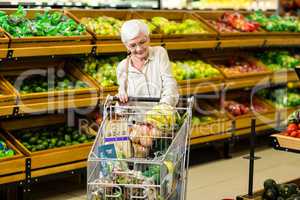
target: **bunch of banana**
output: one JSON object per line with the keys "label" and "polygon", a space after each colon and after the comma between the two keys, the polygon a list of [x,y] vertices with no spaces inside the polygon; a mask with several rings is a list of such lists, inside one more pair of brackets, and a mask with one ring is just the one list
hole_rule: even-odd
{"label": "bunch of banana", "polygon": [[172,106],[165,104],[159,104],[161,105],[154,106],[151,110],[146,113],[146,122],[151,124],[160,129],[164,130],[169,131],[173,130],[176,124],[178,118],[180,118],[180,117],[178,113]]}

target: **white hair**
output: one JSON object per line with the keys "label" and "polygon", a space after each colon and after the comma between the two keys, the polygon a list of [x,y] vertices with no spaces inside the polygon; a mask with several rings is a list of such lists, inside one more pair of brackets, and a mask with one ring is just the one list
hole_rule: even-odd
{"label": "white hair", "polygon": [[145,34],[148,38],[149,34],[149,30],[147,25],[143,22],[141,20],[133,19],[134,20],[129,20],[124,23],[121,28],[121,39],[124,44],[131,40],[135,38],[141,33]]}

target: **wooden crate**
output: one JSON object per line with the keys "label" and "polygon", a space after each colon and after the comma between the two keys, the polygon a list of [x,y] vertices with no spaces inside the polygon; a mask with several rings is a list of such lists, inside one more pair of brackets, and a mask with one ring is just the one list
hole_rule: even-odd
{"label": "wooden crate", "polygon": [[[207,78],[198,78],[186,80],[177,80],[179,93],[182,95],[186,95],[193,94],[209,92],[214,91],[218,91],[221,89],[221,85],[224,79],[224,78],[221,72],[216,68],[220,73],[219,75],[213,77]],[[172,52],[169,53],[170,61],[174,61],[197,60],[201,60],[205,62],[205,60],[197,53],[191,53],[193,52],[188,53],[184,51],[180,52],[176,51],[176,53]],[[215,68],[213,64],[212,66],[214,68]]]}
{"label": "wooden crate", "polygon": [[[68,15],[72,17],[76,22],[80,23],[81,19],[85,17],[92,18],[96,18],[102,16],[112,17],[117,19],[120,20],[125,21],[131,19],[132,13],[131,11],[125,10],[114,10],[106,9],[100,10],[90,9],[86,10],[78,9],[70,9],[65,11]],[[104,43],[112,43],[114,42],[121,43],[121,39],[120,35],[115,36],[111,35],[103,35],[97,34],[92,30],[88,28],[87,27],[88,32],[93,35],[96,40],[97,40],[96,43],[99,44],[103,42]]]}
{"label": "wooden crate", "polygon": [[[250,109],[248,113],[239,116],[235,116],[230,113],[226,111],[226,112],[230,118],[231,119],[235,121],[235,128],[236,130],[243,129],[251,127],[251,120],[256,117],[256,124],[257,126],[264,125],[273,124],[276,122],[276,118],[277,116],[275,111],[273,107],[263,101],[259,98],[255,97],[251,100],[256,102],[260,105],[265,108],[265,111],[257,112],[253,110],[250,105],[251,103],[250,97],[250,93],[244,92],[237,92],[233,93],[230,93],[226,95],[226,100],[233,100],[238,103],[247,103],[248,108]],[[219,104],[215,104],[220,110],[225,109],[223,105]]]}
{"label": "wooden crate", "polygon": [[7,145],[10,149],[14,150],[15,154],[14,156],[5,158],[0,158],[0,184],[10,183],[20,181],[25,179],[25,157],[18,148],[12,144],[9,140],[0,133],[0,139],[2,139]]}
{"label": "wooden crate", "polygon": [[241,59],[246,61],[253,62],[257,65],[261,67],[265,71],[257,72],[250,72],[238,74],[231,74],[231,73],[224,70],[229,64],[229,62],[230,56],[218,57],[212,57],[208,59],[210,63],[217,67],[222,73],[225,78],[226,89],[234,89],[238,88],[251,87],[259,85],[264,85],[269,84],[272,72],[268,69],[260,62],[256,59],[250,57],[246,57],[238,55],[233,57],[234,58]]}
{"label": "wooden crate", "polygon": [[195,16],[189,12],[183,11],[162,11],[164,10],[157,11],[153,11],[139,10],[135,12],[135,13],[142,18],[147,20],[151,20],[152,18],[157,16],[166,18],[167,19],[172,21],[181,22],[186,19],[192,19],[197,21],[201,23],[201,25],[207,32],[208,33],[190,34],[175,34],[169,35],[163,34],[163,33],[160,29],[160,32],[162,35],[163,42],[182,41],[187,41],[208,40],[215,40],[217,36],[217,33],[206,24],[204,23]]}
{"label": "wooden crate", "polygon": [[[215,12],[207,11],[195,11],[197,12],[193,12],[193,14],[205,23],[212,29],[218,33],[218,37],[223,40],[231,39],[235,39],[236,40],[237,38],[242,39],[240,38],[247,39],[260,39],[260,44],[263,44],[264,40],[267,38],[267,34],[264,30],[260,28],[259,31],[255,32],[221,32],[216,29],[211,23],[210,20],[217,21],[224,13],[224,11],[213,11]],[[244,15],[246,15],[249,13],[247,12],[238,12]],[[234,13],[234,11],[225,11],[228,13]]]}
{"label": "wooden crate", "polygon": [[8,85],[7,84],[5,80],[1,75],[0,77],[0,90],[3,95],[0,95],[0,116],[4,116],[13,114],[13,110],[16,105],[17,95],[15,94],[13,89]]}
{"label": "wooden crate", "polygon": [[[97,89],[90,80],[83,75],[78,69],[74,67],[72,63],[59,60],[47,61],[38,61],[18,62],[10,63],[6,64],[7,68],[0,70],[0,74],[1,74],[6,78],[4,81],[9,88],[11,88],[18,97],[18,105],[21,109],[20,110],[21,113],[27,113],[38,112],[48,110],[59,109],[94,106],[97,105]],[[13,79],[14,82],[16,77],[21,78],[26,78],[26,73],[30,75],[33,73],[37,73],[39,71],[31,72],[28,70],[39,70],[45,74],[52,71],[57,78],[57,72],[65,72],[71,80],[80,80],[86,83],[89,86],[86,88],[72,89],[57,91],[39,92],[35,93],[22,94],[14,87],[11,84],[7,79]]]}
{"label": "wooden crate", "polygon": [[[218,111],[214,110],[214,108],[203,101],[197,103],[202,111],[209,112],[210,114],[204,116],[211,116],[216,118],[216,121],[208,123],[205,123],[197,125],[192,125],[192,139],[202,137],[213,135],[223,134],[231,131],[232,129],[232,122],[225,112],[224,114],[223,114]],[[195,117],[199,114],[195,113],[194,115]]]}
{"label": "wooden crate", "polygon": [[[48,115],[44,116],[32,117],[16,121],[10,121],[2,122],[2,126],[6,132],[6,133],[12,140],[14,145],[18,148],[27,156],[31,157],[31,170],[45,170],[45,168],[54,167],[61,165],[77,162],[81,162],[86,161],[89,152],[92,146],[93,142],[85,143],[80,144],[44,150],[33,152],[29,151],[15,136],[18,131],[24,129],[38,128],[48,126],[54,126],[58,124],[67,124],[67,115]],[[51,171],[51,169],[48,170]]]}
{"label": "wooden crate", "polygon": [[[20,38],[14,37],[5,30],[10,40],[10,44],[9,46],[10,50],[13,50],[13,57],[22,57],[41,56],[54,55],[77,54],[90,53],[92,49],[92,37],[87,31],[84,35],[76,36],[48,36],[28,37],[24,37]],[[37,12],[43,13],[46,10],[40,9],[31,9],[25,10],[27,14],[26,18],[33,19],[35,14]],[[12,13],[16,12],[16,9],[1,9],[8,14],[12,14]],[[69,13],[65,13],[61,10],[52,9],[48,12],[56,12],[54,11],[63,12],[67,17]]]}
{"label": "wooden crate", "polygon": [[118,86],[113,86],[105,87],[100,84],[97,80],[87,73],[88,72],[83,71],[82,66],[79,66],[83,64],[81,62],[80,64],[78,63],[72,62],[73,65],[76,70],[80,71],[81,75],[82,73],[84,77],[95,86],[96,86],[98,90],[101,97],[108,95],[106,94],[110,94],[112,95],[117,94],[118,88]]}

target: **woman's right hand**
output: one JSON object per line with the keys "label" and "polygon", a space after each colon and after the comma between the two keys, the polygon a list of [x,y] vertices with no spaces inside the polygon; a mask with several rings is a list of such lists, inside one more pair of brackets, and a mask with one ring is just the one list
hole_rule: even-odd
{"label": "woman's right hand", "polygon": [[128,102],[128,98],[127,94],[120,94],[116,95],[118,96],[120,102],[123,103],[127,103]]}

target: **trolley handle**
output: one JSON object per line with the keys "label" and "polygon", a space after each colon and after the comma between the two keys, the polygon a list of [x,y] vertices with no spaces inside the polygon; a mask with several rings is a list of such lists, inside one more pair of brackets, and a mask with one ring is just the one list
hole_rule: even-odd
{"label": "trolley handle", "polygon": [[[159,102],[160,100],[160,98],[154,97],[128,97],[128,101],[143,102]],[[115,96],[112,96],[112,101],[119,101],[119,97]]]}
{"label": "trolley handle", "polygon": [[[128,101],[144,102],[159,102],[161,98],[155,97],[128,97]],[[190,100],[194,98],[189,97],[191,98],[183,97],[179,97],[179,101],[188,101],[186,102],[192,101]],[[119,97],[117,96],[110,96],[111,99],[109,100],[115,101],[119,101]]]}

